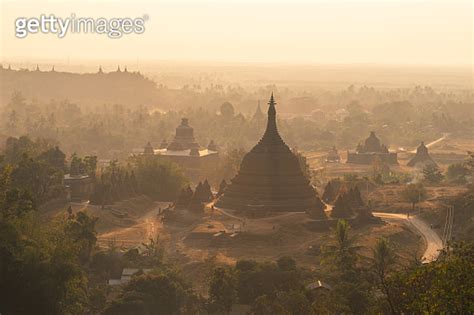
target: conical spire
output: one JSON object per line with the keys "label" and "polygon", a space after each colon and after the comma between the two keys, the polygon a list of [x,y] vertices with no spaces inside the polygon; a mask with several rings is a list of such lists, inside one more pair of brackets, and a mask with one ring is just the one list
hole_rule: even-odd
{"label": "conical spire", "polygon": [[282,141],[282,140],[278,132],[276,122],[276,109],[275,107],[276,103],[274,99],[273,92],[272,93],[270,99],[268,103],[269,107],[268,110],[268,117],[267,126],[264,134],[262,138],[261,142],[266,142],[266,143],[278,141]]}
{"label": "conical spire", "polygon": [[260,104],[260,100],[259,99],[258,104],[256,110],[252,118],[254,120],[260,120],[264,118],[263,112],[262,112]]}

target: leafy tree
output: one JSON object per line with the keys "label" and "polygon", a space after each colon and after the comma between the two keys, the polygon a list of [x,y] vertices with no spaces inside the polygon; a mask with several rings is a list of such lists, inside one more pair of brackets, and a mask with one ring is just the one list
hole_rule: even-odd
{"label": "leafy tree", "polygon": [[[162,200],[176,200],[180,191],[187,184],[187,180],[184,176],[181,169],[174,163],[160,158],[156,156],[140,156],[133,159],[130,164],[123,166],[114,161],[104,170],[96,180],[93,192],[91,196],[91,203],[101,205],[110,204],[114,202],[128,198],[136,194],[144,194],[152,198]],[[95,167],[95,161],[91,161],[92,169]]]}
{"label": "leafy tree", "polygon": [[412,204],[412,211],[416,210],[415,209],[415,205],[419,202],[423,201],[427,196],[427,194],[426,190],[422,184],[408,184],[401,192],[401,194],[404,199]]}
{"label": "leafy tree", "polygon": [[440,170],[439,169],[435,164],[427,164],[423,169],[424,180],[430,183],[438,183],[442,181],[444,177]]}
{"label": "leafy tree", "polygon": [[81,175],[85,175],[86,173],[86,168],[82,158],[80,157],[75,153],[74,153],[71,158],[70,169],[69,171],[71,176]]}
{"label": "leafy tree", "polygon": [[178,165],[174,163],[156,156],[149,157],[145,156],[140,156],[135,159],[132,165],[136,179],[138,192],[145,194],[152,198],[162,200],[175,200],[177,197],[181,189],[187,184],[187,180]]}
{"label": "leafy tree", "polygon": [[42,226],[35,223],[34,216],[34,203],[27,194],[21,193],[16,189],[9,190],[8,188],[2,187],[5,194],[0,194],[0,312],[6,314],[82,314],[88,305],[87,288],[87,280],[84,273],[79,264],[80,248],[69,236],[69,231],[66,224],[62,221],[55,221]]}
{"label": "leafy tree", "polygon": [[314,314],[314,312],[309,301],[304,294],[303,290],[294,290],[287,292],[277,292],[277,300],[279,300],[285,310],[285,313],[290,314]]}
{"label": "leafy tree", "polygon": [[225,102],[221,105],[220,110],[220,111],[222,115],[225,118],[230,118],[234,117],[235,113],[235,111],[233,105],[229,102]]}
{"label": "leafy tree", "polygon": [[402,270],[394,275],[391,279],[389,284],[393,291],[392,295],[400,313],[409,314],[472,314],[474,311],[474,293],[472,289],[472,283],[474,283],[474,265],[473,261],[474,253],[474,246],[472,242],[470,243],[461,243],[453,244],[452,249],[448,252],[443,252],[437,260],[428,264],[414,266],[406,270]]}
{"label": "leafy tree", "polygon": [[85,156],[83,159],[84,167],[83,167],[88,175],[92,178],[95,178],[97,166],[97,156]]}
{"label": "leafy tree", "polygon": [[237,291],[240,303],[252,305],[256,298],[263,295],[271,297],[275,297],[278,291],[288,292],[294,290],[300,290],[303,286],[303,280],[300,270],[296,268],[294,260],[288,257],[282,257],[275,263],[268,262],[258,263],[252,260],[244,260],[238,261],[235,268],[237,276]]}
{"label": "leafy tree", "polygon": [[285,309],[279,301],[266,295],[263,295],[256,298],[252,306],[252,314],[268,315],[281,314],[285,314]]}
{"label": "leafy tree", "polygon": [[181,280],[171,275],[165,274],[145,274],[147,275],[134,276],[130,282],[124,287],[119,298],[114,300],[105,308],[104,315],[122,315],[134,314],[138,315],[159,314],[179,314],[185,307],[189,295],[191,294]]}
{"label": "leafy tree", "polygon": [[14,166],[11,173],[11,181],[13,186],[16,187],[28,190],[38,202],[44,202],[61,194],[63,190],[62,183],[62,178],[63,174],[61,170],[56,169],[47,164],[46,162],[31,158],[26,155],[24,155],[17,165]]}
{"label": "leafy tree", "polygon": [[231,310],[233,304],[236,300],[236,280],[231,270],[226,269],[222,267],[215,269],[211,277],[209,287],[209,301],[211,310],[216,311],[219,313],[224,313],[228,314]]}
{"label": "leafy tree", "polygon": [[296,261],[292,258],[288,256],[284,256],[280,258],[277,261],[278,268],[285,271],[295,271],[296,269]]}
{"label": "leafy tree", "polygon": [[80,211],[75,214],[70,215],[68,219],[67,224],[66,230],[68,234],[72,241],[80,247],[80,254],[81,262],[88,263],[90,259],[92,251],[95,245],[97,240],[96,223],[98,219],[97,217],[92,217],[87,212]]}
{"label": "leafy tree", "polygon": [[466,177],[469,173],[468,169],[464,163],[456,163],[448,166],[446,177],[449,181],[462,184],[466,183]]}
{"label": "leafy tree", "polygon": [[150,238],[148,243],[141,243],[144,249],[141,255],[144,259],[141,260],[140,264],[149,267],[155,267],[163,263],[164,253],[164,249],[163,245],[158,235],[156,239]]}
{"label": "leafy tree", "polygon": [[235,176],[240,169],[240,165],[243,159],[247,152],[241,148],[239,149],[234,149],[229,151],[224,157],[221,162],[221,165],[219,169],[219,174],[222,174],[223,179],[229,179]]}
{"label": "leafy tree", "polygon": [[65,154],[60,150],[58,146],[54,147],[44,152],[39,155],[38,159],[44,161],[52,167],[57,169],[60,170],[64,170],[65,168]]}
{"label": "leafy tree", "polygon": [[465,162],[466,167],[470,173],[471,174],[473,174],[474,172],[474,152],[468,151],[468,157],[466,163]]}

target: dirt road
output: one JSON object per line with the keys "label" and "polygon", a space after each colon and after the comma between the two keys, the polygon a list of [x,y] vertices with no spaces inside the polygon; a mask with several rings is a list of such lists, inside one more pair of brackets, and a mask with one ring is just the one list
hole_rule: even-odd
{"label": "dirt road", "polygon": [[119,227],[105,233],[100,233],[98,236],[98,242],[104,246],[111,242],[113,242],[123,247],[134,247],[149,242],[150,238],[154,240],[163,227],[161,220],[159,220],[157,216],[160,208],[164,209],[168,203],[156,203],[155,207],[140,217],[135,219],[137,223],[131,226],[123,228]]}
{"label": "dirt road", "polygon": [[373,215],[384,219],[390,221],[402,222],[406,224],[416,232],[422,235],[425,240],[427,247],[421,261],[430,262],[436,260],[439,254],[439,252],[443,247],[441,238],[437,235],[435,231],[426,223],[420,219],[416,216],[411,216],[409,219],[405,214],[389,213],[373,213]]}
{"label": "dirt road", "polygon": [[[425,262],[430,262],[437,259],[439,252],[443,247],[441,238],[437,234],[431,227],[422,220],[415,216],[408,218],[405,214],[389,213],[384,213],[374,212],[373,215],[389,221],[401,222],[405,224],[417,233],[422,235],[425,241],[427,247],[421,260]],[[294,212],[268,218],[248,220],[249,223],[256,220],[274,219],[299,214],[299,212]],[[236,216],[219,207],[218,211],[225,215],[238,220],[244,220],[244,218]],[[333,208],[329,204],[325,211],[329,211]]]}

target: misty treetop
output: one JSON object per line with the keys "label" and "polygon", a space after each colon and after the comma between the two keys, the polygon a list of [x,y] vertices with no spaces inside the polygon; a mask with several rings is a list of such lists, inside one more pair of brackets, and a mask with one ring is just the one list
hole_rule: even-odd
{"label": "misty treetop", "polygon": [[[305,150],[328,149],[334,145],[342,149],[352,149],[372,130],[376,131],[384,143],[405,146],[416,146],[421,140],[430,141],[447,132],[461,133],[468,131],[474,120],[472,112],[473,101],[471,95],[463,91],[437,91],[428,87],[417,87],[409,89],[377,89],[365,86],[358,88],[351,86],[347,89],[326,91],[316,90],[303,93],[296,89],[266,86],[256,90],[232,86],[226,87],[214,85],[205,89],[195,85],[173,90],[173,94],[156,101],[133,104],[123,99],[101,103],[92,107],[81,101],[68,101],[66,97],[58,98],[27,99],[21,89],[12,92],[10,99],[0,103],[0,134],[13,135],[29,134],[56,140],[67,154],[77,153],[95,155],[101,158],[124,158],[135,149],[142,149],[149,140],[156,146],[164,140],[171,140],[175,129],[182,117],[187,117],[194,127],[198,143],[205,148],[213,139],[223,150],[239,148],[248,149],[258,140],[265,125],[265,115],[259,115],[257,109],[258,100],[267,99],[272,91],[279,96],[279,130],[290,146]],[[155,91],[159,95],[166,92],[162,88]]]}

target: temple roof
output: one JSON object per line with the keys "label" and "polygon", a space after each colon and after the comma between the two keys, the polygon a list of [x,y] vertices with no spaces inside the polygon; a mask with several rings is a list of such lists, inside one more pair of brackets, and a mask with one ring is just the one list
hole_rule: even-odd
{"label": "temple roof", "polygon": [[144,149],[144,154],[151,155],[155,154],[154,153],[154,149],[151,144],[152,143],[148,142]]}
{"label": "temple roof", "polygon": [[363,145],[359,144],[357,148],[357,152],[360,153],[388,153],[388,149],[385,145],[381,144],[380,140],[376,135],[374,131],[371,131],[369,136],[365,141]]}
{"label": "temple roof", "polygon": [[418,147],[417,150],[416,154],[407,164],[407,166],[413,167],[417,165],[418,164],[422,165],[431,164],[435,164],[436,166],[436,163],[428,153],[428,149],[425,145],[423,141],[422,141]]}
{"label": "temple roof", "polygon": [[167,149],[173,151],[186,150],[194,148],[199,148],[199,144],[195,141],[194,134],[194,129],[190,126],[187,118],[182,118],[181,123],[176,129],[176,134],[172,142],[168,145]]}

